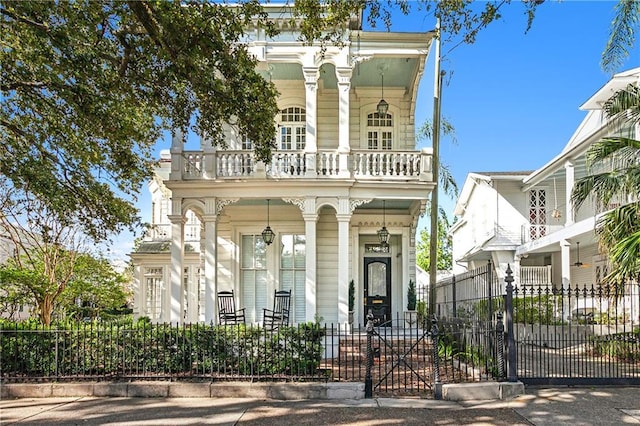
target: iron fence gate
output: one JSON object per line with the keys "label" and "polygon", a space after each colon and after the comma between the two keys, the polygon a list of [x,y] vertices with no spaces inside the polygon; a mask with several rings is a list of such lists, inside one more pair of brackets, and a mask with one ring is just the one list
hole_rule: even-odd
{"label": "iron fence gate", "polygon": [[426,397],[433,395],[434,383],[434,377],[436,376],[434,346],[432,336],[427,328],[417,324],[411,324],[407,327],[399,320],[391,321],[391,326],[383,327],[374,327],[368,332],[371,338],[367,348],[368,360],[371,370],[372,393],[379,397],[390,396],[409,395]]}

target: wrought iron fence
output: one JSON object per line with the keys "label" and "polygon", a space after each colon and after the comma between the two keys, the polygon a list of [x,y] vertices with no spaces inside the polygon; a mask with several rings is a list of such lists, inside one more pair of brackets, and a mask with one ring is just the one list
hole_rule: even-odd
{"label": "wrought iron fence", "polygon": [[505,355],[503,342],[504,336],[503,314],[504,304],[504,287],[494,273],[492,263],[488,261],[487,265],[465,273],[449,277],[436,285],[436,312],[439,328],[439,346],[440,358],[450,360],[451,367],[462,377],[470,377],[474,380],[496,380],[505,378],[504,359]]}
{"label": "wrought iron fence", "polygon": [[521,286],[513,289],[513,336],[517,354],[514,358],[517,368],[517,377],[526,384],[640,384],[640,289],[638,283],[628,282],[623,285],[607,285],[569,286],[565,288],[555,288],[551,286]]}
{"label": "wrought iron fence", "polygon": [[124,326],[113,323],[95,323],[91,322],[62,328],[25,324],[18,324],[0,329],[0,377],[5,381],[44,379],[61,380],[106,379],[187,379],[256,380],[286,378],[290,380],[328,380],[327,376],[319,367],[323,354],[323,339],[327,329],[315,324],[302,324],[296,327],[284,327],[275,331],[269,331],[261,327],[246,326],[214,326],[199,324],[150,324],[145,322]]}

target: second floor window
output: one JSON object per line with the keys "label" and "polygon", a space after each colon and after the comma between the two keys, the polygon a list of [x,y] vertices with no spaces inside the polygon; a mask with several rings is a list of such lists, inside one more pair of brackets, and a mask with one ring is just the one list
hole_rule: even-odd
{"label": "second floor window", "polygon": [[242,138],[241,149],[244,150],[253,150],[253,144],[251,140],[248,137],[244,136]]}
{"label": "second floor window", "polygon": [[393,131],[392,132],[393,124],[392,115],[387,113],[388,114],[381,115],[376,112],[367,115],[367,148],[374,150],[388,150],[392,149]]}
{"label": "second floor window", "polygon": [[301,150],[305,149],[306,129],[306,112],[304,108],[296,107],[289,107],[281,111],[281,119],[279,125],[279,149],[284,150]]}

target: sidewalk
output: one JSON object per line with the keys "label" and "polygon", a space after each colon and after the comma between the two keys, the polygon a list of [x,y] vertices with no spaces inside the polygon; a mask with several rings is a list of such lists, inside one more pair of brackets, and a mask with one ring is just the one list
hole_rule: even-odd
{"label": "sidewalk", "polygon": [[640,388],[628,387],[601,387],[597,388],[529,388],[524,395],[505,401],[472,401],[458,402],[412,399],[387,399],[324,401],[310,400],[290,401],[238,398],[107,398],[85,397],[49,398],[26,398],[0,401],[0,425],[33,425],[37,424],[58,425],[121,425],[125,424],[146,425],[182,425],[195,424],[240,425],[421,425],[427,424],[448,425],[605,425],[640,424]]}

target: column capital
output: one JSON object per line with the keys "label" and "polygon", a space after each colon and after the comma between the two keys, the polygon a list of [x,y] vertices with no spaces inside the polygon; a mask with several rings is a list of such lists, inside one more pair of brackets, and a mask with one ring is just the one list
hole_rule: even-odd
{"label": "column capital", "polygon": [[303,67],[303,77],[304,75],[306,89],[311,91],[315,91],[317,87],[317,83],[319,78],[319,67]]}
{"label": "column capital", "polygon": [[350,89],[351,82],[351,78],[353,73],[353,67],[336,67],[336,77],[338,81],[339,86],[347,91]]}
{"label": "column capital", "polygon": [[186,222],[186,218],[181,215],[176,215],[172,214],[167,216],[169,220],[172,224],[185,224]]}
{"label": "column capital", "polygon": [[201,218],[200,218],[203,223],[213,222],[213,223],[217,222],[218,215],[202,215]]}
{"label": "column capital", "polygon": [[305,222],[317,222],[319,215],[314,213],[313,214],[307,213],[303,213],[302,216]]}

